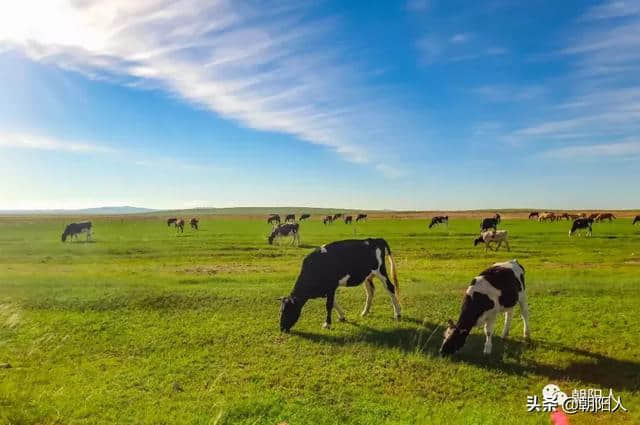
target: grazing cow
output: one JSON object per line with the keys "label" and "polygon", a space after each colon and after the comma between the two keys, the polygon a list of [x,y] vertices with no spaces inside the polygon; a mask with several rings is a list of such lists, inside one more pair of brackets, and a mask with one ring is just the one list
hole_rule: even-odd
{"label": "grazing cow", "polygon": [[329,215],[326,215],[323,220],[323,224],[331,224],[333,221],[333,216]]}
{"label": "grazing cow", "polygon": [[168,218],[167,221],[167,226],[171,226],[169,225],[174,224],[174,226],[175,226],[178,219],[175,217],[171,217],[173,218]]}
{"label": "grazing cow", "polygon": [[343,214],[341,213],[336,213],[338,214],[334,214],[333,217],[333,221],[334,221],[343,216]]}
{"label": "grazing cow", "polygon": [[594,220],[590,218],[581,218],[574,220],[571,230],[569,232],[570,237],[576,232],[581,229],[585,229],[587,236],[591,236],[592,232],[592,225]]}
{"label": "grazing cow", "polygon": [[352,224],[353,219],[354,218],[350,215],[344,217],[344,223],[347,224]]}
{"label": "grazing cow", "polygon": [[537,211],[533,211],[532,213],[531,211],[528,217],[528,219],[539,218],[539,212]]}
{"label": "grazing cow", "polygon": [[510,251],[510,247],[508,241],[508,232],[505,230],[489,230],[481,233],[479,237],[474,240],[474,246],[477,246],[478,243],[485,243],[485,252],[491,248],[491,243],[498,243],[493,251],[498,251],[498,250],[504,241],[508,251]]}
{"label": "grazing cow", "polygon": [[556,216],[555,213],[551,212],[545,212],[539,215],[539,222],[543,222],[550,221],[552,222],[556,220]]}
{"label": "grazing cow", "polygon": [[367,218],[367,214],[358,214],[355,221],[358,222],[362,220],[366,220]]}
{"label": "grazing cow", "polygon": [[[389,245],[384,239],[366,239],[362,240],[346,240],[334,242],[323,246],[315,250],[304,259],[301,270],[293,289],[289,296],[281,298],[280,330],[287,333],[299,319],[302,308],[309,299],[316,298],[326,298],[326,320],[323,327],[327,329],[331,327],[332,319],[332,309],[336,309],[340,322],[345,320],[344,313],[335,300],[337,287],[342,286],[357,286],[365,282],[366,299],[364,308],[361,314],[365,316],[370,310],[372,300],[374,293],[373,276],[379,278],[385,285],[390,296],[395,318],[400,319],[401,311],[396,295],[399,289],[394,262]],[[388,254],[393,284],[387,273],[385,259]]]}
{"label": "grazing cow", "polygon": [[497,225],[498,223],[495,217],[493,218],[484,218],[481,223],[481,232],[485,231],[490,229],[497,230]]}
{"label": "grazing cow", "polygon": [[310,218],[310,214],[302,214],[299,219],[299,221],[302,221]]}
{"label": "grazing cow", "polygon": [[273,244],[274,240],[277,238],[292,236],[292,240],[291,244],[295,243],[299,246],[299,224],[297,223],[281,224],[274,228],[268,239],[269,245]]}
{"label": "grazing cow", "polygon": [[583,217],[583,214],[568,214],[569,219],[572,220],[573,220]]}
{"label": "grazing cow", "polygon": [[64,231],[61,237],[61,241],[64,243],[69,235],[73,240],[74,236],[77,240],[78,234],[85,232],[87,233],[87,241],[90,238],[92,229],[92,223],[88,221],[86,222],[72,223],[66,226]]}
{"label": "grazing cow", "polygon": [[505,262],[495,264],[473,279],[464,296],[462,307],[457,324],[449,320],[448,325],[440,351],[442,356],[450,355],[462,348],[469,334],[473,327],[484,325],[485,337],[484,354],[490,354],[492,350],[492,338],[495,322],[500,311],[506,313],[502,338],[506,338],[510,328],[514,305],[519,304],[524,324],[524,335],[526,339],[530,337],[528,304],[525,289],[524,267],[515,260]]}
{"label": "grazing cow", "polygon": [[632,225],[635,225],[636,223],[640,223],[640,215],[636,215],[633,220]]}
{"label": "grazing cow", "polygon": [[431,222],[428,227],[430,230],[433,226],[444,223],[448,225],[448,216],[436,216],[432,218]]}
{"label": "grazing cow", "polygon": [[268,224],[272,224],[272,225],[276,224],[280,224],[281,220],[280,215],[278,214],[272,214],[268,216],[267,222]]}
{"label": "grazing cow", "polygon": [[294,223],[296,219],[295,218],[295,214],[287,214],[284,221],[285,223],[289,222]]}
{"label": "grazing cow", "polygon": [[610,213],[600,213],[595,219],[595,221],[600,222],[607,220],[610,222],[617,217],[614,214]]}
{"label": "grazing cow", "polygon": [[175,226],[177,229],[178,230],[182,233],[184,232],[184,226],[185,224],[184,219],[181,218],[176,221]]}
{"label": "grazing cow", "polygon": [[190,221],[190,225],[192,230],[198,230],[198,228],[199,220],[196,218],[192,218]]}
{"label": "grazing cow", "polygon": [[568,213],[563,213],[558,215],[557,214],[556,219],[558,221],[562,219],[569,220],[570,220],[570,217]]}

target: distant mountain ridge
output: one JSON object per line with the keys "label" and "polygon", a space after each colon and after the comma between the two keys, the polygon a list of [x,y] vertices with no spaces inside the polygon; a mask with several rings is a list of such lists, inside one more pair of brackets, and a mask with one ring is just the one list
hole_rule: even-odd
{"label": "distant mountain ridge", "polygon": [[107,206],[102,207],[79,209],[50,209],[22,210],[0,210],[0,215],[20,215],[27,214],[50,215],[113,215],[136,214],[157,212],[157,210],[147,208],[128,206]]}

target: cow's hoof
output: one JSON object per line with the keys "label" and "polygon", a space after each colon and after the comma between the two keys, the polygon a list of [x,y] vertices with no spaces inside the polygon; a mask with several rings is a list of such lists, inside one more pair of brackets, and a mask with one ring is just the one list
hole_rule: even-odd
{"label": "cow's hoof", "polygon": [[346,317],[340,317],[339,320],[340,322],[344,322],[346,321]]}
{"label": "cow's hoof", "polygon": [[393,318],[397,321],[400,321],[402,317],[401,315],[398,315]]}
{"label": "cow's hoof", "polygon": [[326,321],[322,326],[323,329],[331,329],[331,324],[327,323]]}

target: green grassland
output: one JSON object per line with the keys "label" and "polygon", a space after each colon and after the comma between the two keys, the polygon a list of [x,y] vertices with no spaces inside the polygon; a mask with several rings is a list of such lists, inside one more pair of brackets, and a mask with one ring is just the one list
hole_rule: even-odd
{"label": "green grassland", "polygon": [[[569,222],[543,223],[505,219],[501,227],[509,230],[512,251],[488,252],[471,244],[479,229],[478,219],[452,220],[448,227],[427,230],[425,220],[375,220],[352,226],[336,223],[326,227],[316,220],[301,223],[301,247],[266,244],[269,227],[264,220],[201,218],[201,231],[179,234],[157,217],[95,217],[93,242],[60,243],[60,235],[67,217],[0,217],[0,363],[10,363],[11,368],[0,368],[0,423],[23,424],[139,423],[144,424],[496,424],[549,424],[548,413],[526,413],[526,395],[540,395],[543,386],[554,382],[569,394],[573,388],[612,388],[621,398],[629,413],[574,415],[572,424],[639,424],[640,416],[640,227],[633,228],[629,219],[594,225],[593,237],[567,238]],[[317,246],[335,240],[370,236],[387,238],[398,266],[404,320],[394,322],[388,296],[378,282],[371,315],[362,319],[363,288],[340,289],[339,300],[347,315],[347,323],[335,322],[332,330],[323,330],[324,301],[310,300],[292,334],[281,336],[278,326],[279,304],[276,298],[290,292],[304,256]],[[522,320],[516,315],[509,339],[494,338],[492,355],[482,355],[483,333],[476,328],[462,351],[452,358],[438,357],[444,320],[457,317],[464,289],[475,275],[490,264],[516,257],[525,267],[531,315],[532,341],[522,339]]]}

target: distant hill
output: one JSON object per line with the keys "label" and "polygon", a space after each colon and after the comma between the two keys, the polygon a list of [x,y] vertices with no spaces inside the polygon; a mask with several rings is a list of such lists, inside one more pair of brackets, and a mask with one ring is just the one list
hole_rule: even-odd
{"label": "distant hill", "polygon": [[348,209],[336,208],[297,207],[287,206],[281,207],[239,207],[217,208],[202,208],[186,209],[166,210],[149,212],[148,214],[155,215],[159,214],[164,215],[223,215],[227,216],[232,215],[250,216],[257,215],[267,215],[273,213],[282,214],[301,214],[306,213],[314,215],[325,215],[339,213],[375,212],[371,210]]}
{"label": "distant hill", "polygon": [[0,215],[20,215],[27,214],[50,215],[116,215],[131,214],[150,213],[156,211],[152,209],[128,206],[108,206],[103,207],[80,209],[67,209],[35,210],[0,210]]}

